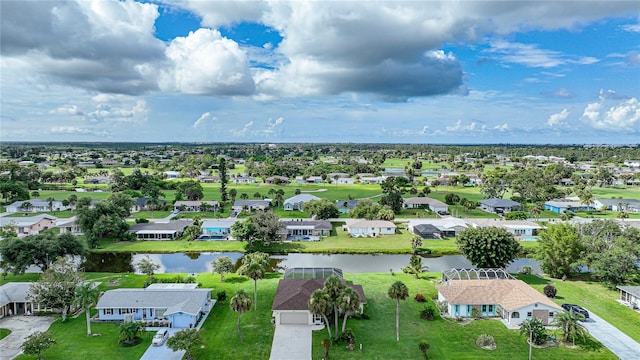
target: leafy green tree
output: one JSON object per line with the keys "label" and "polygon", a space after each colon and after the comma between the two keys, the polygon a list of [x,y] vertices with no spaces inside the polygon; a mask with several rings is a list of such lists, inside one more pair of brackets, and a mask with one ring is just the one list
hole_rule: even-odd
{"label": "leafy green tree", "polygon": [[381,204],[389,206],[394,212],[396,214],[401,211],[403,202],[402,195],[407,192],[407,188],[410,187],[410,182],[407,178],[400,176],[388,177],[390,178],[385,179],[381,185],[383,195],[380,201]]}
{"label": "leafy green tree", "polygon": [[337,300],[338,309],[343,315],[342,333],[345,333],[347,319],[358,311],[360,307],[360,298],[357,292],[353,288],[349,287],[345,287],[341,292]]}
{"label": "leafy green tree", "polygon": [[585,319],[584,315],[573,311],[563,311],[555,314],[552,325],[562,332],[563,336],[563,341],[567,342],[570,338],[574,346],[576,337],[580,337],[585,339],[588,333],[587,329],[579,322]]}
{"label": "leafy green tree", "polygon": [[259,245],[266,246],[270,246],[272,242],[277,242],[282,240],[280,232],[284,225],[279,220],[277,216],[270,211],[257,211],[255,214],[248,217],[242,222],[237,222],[233,224],[231,228],[233,237],[241,241],[247,241],[249,248]]}
{"label": "leafy green tree", "polygon": [[87,336],[90,336],[92,334],[91,329],[90,314],[91,310],[91,306],[96,305],[100,294],[99,290],[95,287],[93,283],[89,282],[86,282],[77,286],[75,292],[75,304],[80,305],[85,311],[87,327]]}
{"label": "leafy green tree", "polygon": [[231,199],[232,202],[234,202],[237,196],[237,190],[234,188],[233,188],[229,190],[229,195]]}
{"label": "leafy green tree", "polygon": [[520,335],[525,335],[532,340],[534,345],[541,345],[545,343],[549,337],[541,319],[535,318],[525,320],[521,323],[520,330]]}
{"label": "leafy green tree", "polygon": [[338,310],[338,300],[344,288],[346,287],[341,278],[335,275],[331,275],[326,279],[324,284],[323,291],[327,293],[329,297],[331,303],[333,307],[334,322],[335,328],[335,335],[337,338],[339,333],[338,322],[339,313]]}
{"label": "leafy green tree", "polygon": [[28,212],[33,208],[33,207],[32,203],[28,201],[24,201],[20,206],[19,208],[23,210],[21,211]]}
{"label": "leafy green tree", "polygon": [[580,259],[582,250],[582,245],[576,229],[572,225],[565,223],[559,223],[555,224],[548,224],[546,229],[541,231],[537,249],[535,251],[535,258],[540,261],[541,269],[550,276],[556,278],[561,278],[564,276],[569,276],[571,272],[577,265]]}
{"label": "leafy green tree", "polygon": [[403,272],[409,274],[414,274],[417,279],[418,279],[420,274],[424,272],[428,271],[428,266],[424,265],[423,265],[421,257],[414,254],[414,255],[411,256],[409,266],[401,268]]}
{"label": "leafy green tree", "polygon": [[412,249],[413,249],[413,254],[416,254],[418,248],[422,246],[423,245],[422,238],[419,236],[413,236],[410,241]]}
{"label": "leafy green tree", "polygon": [[29,189],[27,185],[21,182],[15,181],[0,181],[0,193],[6,203],[10,203],[16,201],[22,201],[30,199],[29,193]]}
{"label": "leafy green tree", "polygon": [[228,180],[226,161],[225,157],[221,157],[219,163],[219,171],[220,183],[221,183],[220,187],[221,201],[225,203],[228,199],[227,188]]}
{"label": "leafy green tree", "polygon": [[138,336],[138,333],[144,328],[142,323],[134,321],[135,322],[123,322],[119,327],[119,336],[120,342],[126,344],[130,344],[134,342]]}
{"label": "leafy green tree", "polygon": [[237,324],[237,330],[241,341],[243,341],[243,336],[241,332],[240,320],[243,313],[250,310],[252,301],[246,292],[242,288],[236,292],[236,294],[230,299],[230,306],[231,310],[238,313]]}
{"label": "leafy green tree", "polygon": [[331,311],[332,306],[331,299],[328,293],[324,290],[318,289],[313,292],[310,298],[309,303],[309,311],[314,315],[321,315],[323,319],[328,332],[329,338],[332,338],[331,330],[331,326],[327,316]]}
{"label": "leafy green tree", "polygon": [[28,336],[23,343],[21,347],[24,354],[29,355],[36,355],[36,359],[40,360],[45,358],[42,358],[41,354],[57,342],[48,332],[44,332],[36,331]]}
{"label": "leafy green tree", "polygon": [[505,219],[508,220],[526,220],[528,219],[528,215],[525,212],[521,211],[512,211],[505,214]]}
{"label": "leafy green tree", "polygon": [[310,214],[316,218],[325,220],[331,218],[335,218],[339,216],[339,212],[337,207],[335,203],[326,199],[322,199],[320,200],[314,200],[307,202],[303,204],[303,211]]}
{"label": "leafy green tree", "polygon": [[455,241],[463,255],[479,268],[500,268],[504,267],[517,258],[521,248],[515,237],[504,229],[494,227],[489,227],[485,228],[468,228],[461,233]]}
{"label": "leafy green tree", "polygon": [[192,241],[196,239],[202,234],[202,230],[201,226],[197,225],[193,225],[189,226],[185,229],[184,233],[187,238],[187,240]]}
{"label": "leafy green tree", "polygon": [[31,285],[29,297],[35,302],[46,308],[60,309],[62,313],[62,322],[66,321],[67,315],[76,297],[76,287],[82,283],[83,279],[77,269],[76,265],[70,260],[60,257],[42,274],[39,280]]}
{"label": "leafy green tree", "polygon": [[370,220],[394,220],[395,214],[390,206],[384,205],[384,206],[378,203],[368,199],[364,199],[359,201],[354,208],[350,210],[350,216],[354,218],[364,218]]}
{"label": "leafy green tree", "polygon": [[136,265],[138,271],[148,276],[148,277],[152,277],[154,274],[156,270],[160,269],[161,265],[154,263],[152,259],[147,255],[139,261]]}
{"label": "leafy green tree", "polygon": [[38,267],[41,271],[45,272],[55,259],[62,256],[72,255],[86,255],[86,248],[84,242],[79,238],[68,233],[57,235],[52,231],[43,231],[38,234],[30,235],[21,238],[14,236],[9,237],[0,242],[0,255],[4,269],[15,274],[19,274],[24,273],[29,266],[34,265]]}
{"label": "leafy green tree", "polygon": [[201,345],[203,341],[202,336],[199,329],[185,329],[177,332],[167,340],[167,347],[173,351],[177,351],[184,350],[186,353],[186,359],[193,359],[192,354],[193,349],[197,348]]}
{"label": "leafy green tree", "polygon": [[99,202],[92,206],[91,199],[86,197],[79,200],[76,209],[78,225],[84,233],[87,240],[88,245],[92,248],[96,247],[99,239],[109,236],[113,236],[120,240],[124,240],[129,239],[127,232],[128,226],[125,220],[130,214],[131,208],[135,202],[130,196],[120,193],[114,193],[109,198],[104,201]]}
{"label": "leafy green tree", "polygon": [[254,309],[257,310],[257,281],[264,278],[266,271],[269,266],[269,255],[265,253],[256,252],[254,253],[250,253],[245,255],[242,260],[242,264],[238,270],[238,274],[246,276],[254,281]]}
{"label": "leafy green tree", "polygon": [[224,278],[225,274],[234,272],[234,265],[230,257],[225,256],[221,256],[212,261],[212,268],[214,273],[220,274],[220,281],[224,283]]}
{"label": "leafy green tree", "polygon": [[409,295],[409,292],[407,287],[404,283],[400,281],[395,281],[388,290],[388,296],[392,299],[396,300],[396,341],[399,341],[399,325],[400,305],[400,301],[406,300]]}
{"label": "leafy green tree", "polygon": [[188,180],[179,183],[176,188],[176,193],[181,195],[183,199],[191,201],[195,201],[200,200],[204,197],[203,189],[200,183],[196,181],[192,180]]}

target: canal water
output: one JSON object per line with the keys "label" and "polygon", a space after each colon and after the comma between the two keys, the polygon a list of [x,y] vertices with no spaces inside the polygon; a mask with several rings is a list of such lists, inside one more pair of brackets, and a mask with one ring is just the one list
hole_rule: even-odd
{"label": "canal water", "polygon": [[[147,256],[161,268],[156,273],[199,273],[212,271],[211,262],[220,256],[228,256],[239,268],[243,254],[235,252],[191,252],[189,253],[153,254],[135,253],[90,253],[81,265],[86,272],[136,272],[135,264]],[[400,254],[311,254],[292,253],[284,255],[271,255],[271,271],[283,272],[286,268],[301,267],[333,267],[342,269],[346,273],[362,273],[401,272],[401,269],[409,264],[410,255]],[[469,268],[473,267],[469,261],[461,255],[448,255],[436,257],[423,257],[423,264],[429,267],[429,271],[434,271],[438,272],[454,268]],[[523,266],[531,266],[534,273],[540,271],[539,265],[534,259],[526,258],[519,258],[508,266],[508,272],[519,272]]]}

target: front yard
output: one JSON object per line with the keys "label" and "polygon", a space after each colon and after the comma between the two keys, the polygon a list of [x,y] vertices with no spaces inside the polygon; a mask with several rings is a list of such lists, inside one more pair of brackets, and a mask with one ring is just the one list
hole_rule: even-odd
{"label": "front yard", "polygon": [[[347,327],[352,328],[356,337],[354,352],[337,345],[331,348],[331,359],[418,359],[421,355],[417,345],[423,338],[430,343],[429,359],[505,359],[526,358],[529,348],[525,337],[494,320],[477,320],[465,326],[446,320],[425,321],[419,318],[419,311],[425,306],[412,299],[419,292],[430,298],[436,295],[435,280],[440,279],[440,273],[423,274],[421,280],[407,274],[346,274],[346,280],[363,285],[368,302],[368,320],[348,320]],[[243,315],[241,325],[245,341],[240,343],[236,328],[237,314],[229,309],[229,298],[240,288],[253,295],[253,281],[236,275],[229,275],[224,283],[219,283],[219,276],[203,273],[196,277],[203,287],[214,288],[213,294],[220,290],[226,290],[228,297],[226,301],[218,303],[203,326],[204,347],[194,351],[194,359],[265,359],[269,357],[274,328],[271,322],[271,307],[280,274],[268,274],[267,278],[258,282],[258,311],[251,310]],[[119,348],[118,343],[118,325],[109,323],[92,325],[93,331],[103,336],[87,338],[84,315],[65,323],[55,322],[50,330],[58,342],[42,355],[48,360],[100,358],[139,359],[149,344],[152,334],[143,334],[143,344],[130,348]],[[578,349],[559,347],[533,350],[534,358],[557,359],[616,359],[613,354],[596,342],[590,340]],[[401,303],[400,342],[395,342],[395,302],[387,297],[387,289],[396,280],[402,280],[409,289],[410,297]],[[117,279],[118,287],[141,287],[145,277],[141,275],[123,274],[88,274],[90,278],[102,280],[101,290],[110,289],[105,284]],[[495,338],[498,348],[494,351],[482,350],[475,345],[475,340],[481,334],[490,334]],[[327,335],[326,330],[314,332],[313,341],[313,354],[316,359],[322,358],[324,351],[320,343]],[[608,301],[594,296],[594,303],[584,305],[596,312],[597,304]],[[591,297],[601,291],[593,287],[587,287],[583,297]],[[559,287],[559,294],[567,293],[567,299],[574,301],[569,287]],[[10,280],[17,281],[34,278],[31,274],[19,277],[8,276]],[[640,321],[636,321],[628,330],[640,333]],[[632,323],[631,321],[607,319],[617,326],[622,322]],[[35,359],[23,355],[18,359]],[[363,351],[359,351],[359,344],[363,345]],[[541,281],[533,286],[543,286]]]}

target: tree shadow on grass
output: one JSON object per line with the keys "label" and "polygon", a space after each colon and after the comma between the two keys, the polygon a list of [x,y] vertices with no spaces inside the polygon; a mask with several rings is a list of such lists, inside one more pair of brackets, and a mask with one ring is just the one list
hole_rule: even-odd
{"label": "tree shadow on grass", "polygon": [[247,282],[249,279],[245,277],[241,277],[239,276],[237,277],[225,278],[225,283],[229,283],[234,284]]}
{"label": "tree shadow on grass", "polygon": [[[576,339],[576,345],[579,345],[580,347],[589,351],[597,351],[601,350],[604,346],[599,342],[594,339],[593,337],[589,336],[588,336],[584,339],[580,338]],[[571,345],[571,343],[568,344]]]}
{"label": "tree shadow on grass", "polygon": [[530,285],[544,285],[549,284],[549,280],[539,277],[535,275],[525,274],[517,274],[516,277],[521,280]]}

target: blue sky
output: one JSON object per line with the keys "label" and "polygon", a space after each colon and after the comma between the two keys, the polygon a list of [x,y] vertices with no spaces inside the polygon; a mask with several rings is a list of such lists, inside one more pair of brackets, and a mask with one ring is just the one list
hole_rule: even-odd
{"label": "blue sky", "polygon": [[167,0],[138,2],[97,0],[43,1],[1,0],[0,56],[0,141],[259,142],[515,143],[536,144],[617,143],[640,143],[640,3],[636,1],[192,1]]}

